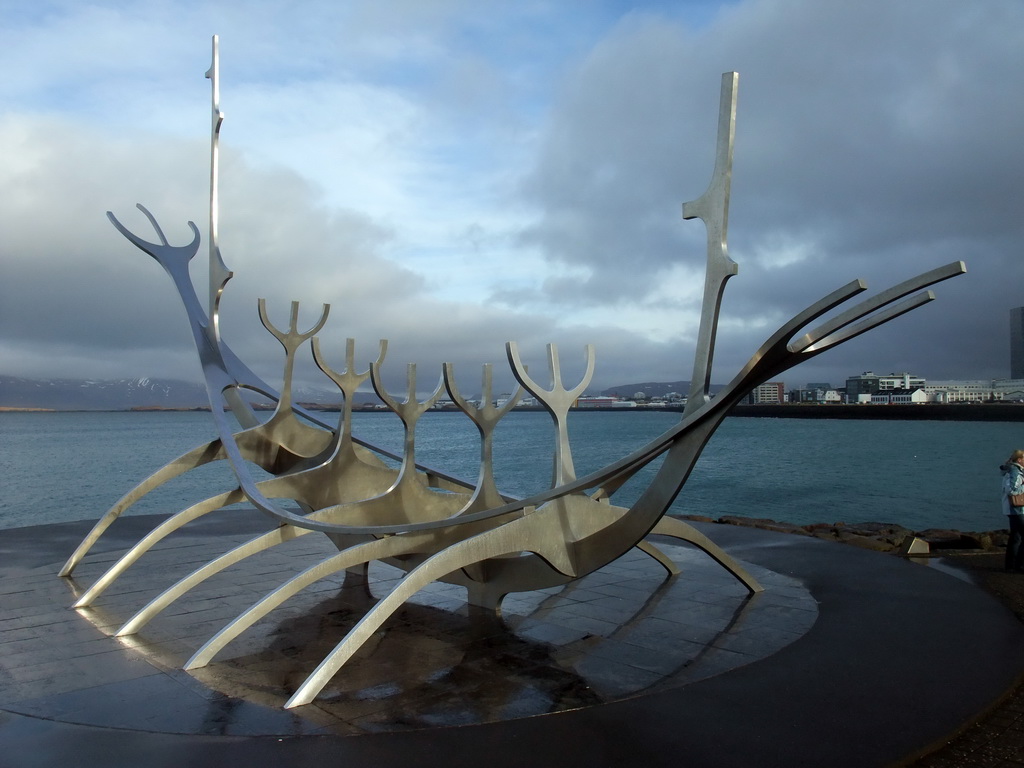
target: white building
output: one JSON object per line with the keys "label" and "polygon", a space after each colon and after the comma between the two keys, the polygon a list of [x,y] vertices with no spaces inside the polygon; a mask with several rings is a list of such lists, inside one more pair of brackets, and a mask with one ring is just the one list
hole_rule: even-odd
{"label": "white building", "polygon": [[1024,379],[986,379],[984,380],[955,380],[930,382],[924,388],[926,392],[935,396],[936,402],[950,403],[985,402],[1007,400],[1019,401],[1024,400]]}
{"label": "white building", "polygon": [[871,405],[889,405],[924,404],[922,403],[933,402],[933,397],[927,393],[921,388],[916,388],[909,390],[901,390],[903,389],[881,391],[871,396]]}

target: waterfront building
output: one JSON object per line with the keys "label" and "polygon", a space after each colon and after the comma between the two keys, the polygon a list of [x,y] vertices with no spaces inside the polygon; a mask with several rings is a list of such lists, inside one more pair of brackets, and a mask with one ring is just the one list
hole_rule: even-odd
{"label": "waterfront building", "polygon": [[918,387],[924,387],[927,383],[925,379],[905,372],[901,373],[890,373],[886,375],[877,375],[870,371],[847,378],[846,384],[847,402],[865,402],[870,400],[870,396],[880,392],[899,389],[908,390]]}
{"label": "waterfront building", "polygon": [[799,389],[791,390],[788,394],[788,401],[792,403],[811,403],[822,404],[841,403],[843,399],[839,391],[826,384],[813,384],[809,383],[805,389]]}
{"label": "waterfront building", "polygon": [[585,396],[577,399],[574,407],[581,408],[633,408],[637,407],[636,402],[611,396]]}
{"label": "waterfront building", "polygon": [[934,395],[935,402],[952,403],[1006,401],[1024,401],[1024,379],[985,379],[983,380],[966,380],[934,381],[923,387],[928,393]]}
{"label": "waterfront building", "polygon": [[871,405],[886,405],[891,404],[896,405],[917,404],[921,404],[934,401],[933,396],[926,392],[923,388],[917,387],[910,389],[892,389],[880,391],[871,396]]}
{"label": "waterfront building", "polygon": [[[524,396],[520,398],[515,407],[537,407],[539,404],[536,398],[529,396]],[[501,393],[494,401],[495,407],[499,408],[503,407],[512,396],[512,393]]]}
{"label": "waterfront building", "polygon": [[918,387],[923,387],[926,383],[926,379],[905,373],[892,373],[878,377],[878,387],[879,391],[894,390],[898,389],[909,390]]}
{"label": "waterfront building", "polygon": [[776,403],[781,403],[786,402],[785,386],[783,382],[767,382],[755,388],[749,395],[748,400],[751,404]]}
{"label": "waterfront building", "polygon": [[1010,379],[1024,379],[1024,307],[1018,307],[1010,310]]}
{"label": "waterfront building", "polygon": [[870,401],[870,396],[878,391],[878,376],[869,371],[847,378],[846,383],[847,402],[864,402],[863,396],[867,396],[867,400]]}

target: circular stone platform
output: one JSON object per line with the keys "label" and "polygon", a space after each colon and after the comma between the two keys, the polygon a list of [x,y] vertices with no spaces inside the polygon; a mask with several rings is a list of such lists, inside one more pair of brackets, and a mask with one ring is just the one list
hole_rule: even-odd
{"label": "circular stone platform", "polygon": [[467,608],[463,589],[434,584],[403,609],[346,665],[312,705],[284,712],[285,699],[374,600],[384,594],[400,573],[381,564],[371,567],[369,582],[350,575],[325,581],[288,602],[231,644],[207,667],[188,674],[179,667],[204,640],[270,588],[332,550],[322,536],[307,536],[245,561],[183,598],[130,639],[110,634],[162,587],[265,525],[256,515],[232,510],[190,526],[141,560],[88,610],[67,607],[154,518],[119,519],[69,581],[54,574],[90,525],[79,523],[0,531],[0,747],[28,765],[81,764],[82,748],[110,747],[103,765],[138,764],[154,756],[212,765],[230,759],[257,766],[319,759],[372,761],[378,765],[597,765],[883,765],[924,750],[991,705],[1024,668],[1022,627],[987,594],[938,570],[813,539],[714,525],[701,528],[749,566],[767,590],[753,597],[704,553],[664,541],[659,543],[684,571],[669,581],[655,562],[636,552],[569,587],[508,597],[500,619]]}

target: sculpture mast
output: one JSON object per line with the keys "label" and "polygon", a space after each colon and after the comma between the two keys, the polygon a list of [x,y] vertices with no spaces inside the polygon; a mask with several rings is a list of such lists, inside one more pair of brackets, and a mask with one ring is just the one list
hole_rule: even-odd
{"label": "sculpture mast", "polygon": [[727,280],[738,273],[738,264],[729,257],[727,251],[727,227],[735,126],[738,73],[728,72],[722,75],[715,167],[709,186],[702,196],[683,205],[683,219],[701,218],[704,222],[707,232],[707,264],[701,317],[690,389],[684,414],[684,418],[704,405],[709,399],[712,366],[721,302]]}
{"label": "sculpture mast", "polygon": [[219,321],[219,303],[224,287],[233,274],[226,266],[222,258],[219,247],[219,135],[224,116],[220,109],[219,66],[219,35],[214,35],[212,39],[212,64],[205,76],[211,80],[212,93],[211,116],[211,159],[210,182],[209,239],[209,294],[208,307],[211,332],[215,341],[220,340]]}
{"label": "sculpture mast", "polygon": [[[211,156],[210,169],[209,244],[208,325],[206,332],[211,342],[220,349],[221,339],[219,324],[219,304],[225,286],[233,275],[224,262],[219,247],[219,135],[224,116],[220,109],[219,64],[219,35],[214,35],[212,39],[212,63],[205,75],[211,82]],[[232,387],[223,392],[224,397],[242,428],[253,428],[259,423],[251,407],[239,394],[237,387]]]}

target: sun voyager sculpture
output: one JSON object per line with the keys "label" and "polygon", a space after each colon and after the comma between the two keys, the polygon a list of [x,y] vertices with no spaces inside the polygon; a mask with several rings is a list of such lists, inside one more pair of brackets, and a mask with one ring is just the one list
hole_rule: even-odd
{"label": "sun voyager sculpture", "polygon": [[[109,526],[141,497],[170,480],[209,462],[227,460],[238,485],[166,518],[128,550],[79,596],[74,608],[90,606],[157,543],[191,521],[243,501],[266,514],[269,530],[215,557],[152,599],[115,632],[119,638],[138,633],[167,607],[214,574],[285,541],[312,533],[328,537],[338,552],[282,583],[211,637],[185,664],[187,671],[207,665],[232,640],[299,591],[325,577],[380,561],[400,568],[406,575],[356,623],[292,694],[285,708],[307,705],[404,602],[435,579],[466,587],[470,605],[498,611],[506,594],[565,585],[607,565],[635,547],[654,558],[672,575],[679,570],[648,538],[652,533],[674,537],[702,549],[753,593],[762,588],[743,566],[690,524],[666,515],[706,444],[729,411],[755,387],[802,362],[935,299],[928,286],[965,272],[962,261],[934,269],[843,310],[836,309],[867,288],[856,279],[801,310],[764,342],[714,400],[709,397],[712,358],[724,287],[739,268],[727,253],[726,241],[738,74],[722,76],[716,159],[711,183],[701,197],[683,205],[683,219],[701,218],[707,230],[707,260],[702,312],[688,402],[677,424],[638,450],[582,478],[575,475],[566,420],[574,401],[585,391],[594,370],[594,347],[587,346],[587,372],[574,388],[563,384],[557,349],[548,345],[550,386],[544,387],[527,372],[514,341],[506,345],[507,359],[520,388],[501,408],[492,404],[490,365],[484,365],[481,403],[471,403],[461,392],[450,364],[443,365],[442,382],[426,400],[417,400],[415,366],[409,366],[407,398],[400,402],[384,388],[380,374],[388,343],[381,341],[375,360],[358,373],[354,341],[349,338],[342,372],[323,357],[316,335],[326,324],[329,306],[311,330],[297,330],[298,303],[294,302],[286,331],[271,324],[263,299],[259,303],[260,320],[285,349],[283,384],[279,392],[253,373],[220,337],[219,297],[232,276],[221,256],[218,243],[219,52],[214,36],[212,65],[206,75],[212,82],[211,174],[208,301],[204,308],[191,281],[188,264],[200,248],[200,232],[190,220],[191,242],[172,246],[152,214],[139,204],[155,231],[156,243],[132,233],[110,212],[107,216],[126,239],[155,259],[169,274],[184,305],[200,360],[218,437],[169,462],[135,487],[103,515],[60,570],[68,578]],[[556,439],[551,488],[523,500],[501,495],[492,473],[492,438],[495,427],[525,391],[537,399],[551,415]],[[480,468],[475,484],[415,463],[415,432],[418,419],[444,391],[477,427],[480,443]],[[336,424],[329,424],[291,402],[291,376],[297,353],[310,340],[315,364],[339,387],[344,403]],[[405,426],[404,452],[398,456],[359,439],[352,431],[352,398],[366,380]],[[663,460],[650,482],[628,508],[614,504],[615,493],[637,472],[661,456]],[[249,389],[277,402],[272,415],[261,422],[240,392]],[[253,464],[272,474],[271,479],[254,480]],[[242,431],[232,424],[224,409],[231,409]],[[282,500],[298,504],[298,512],[281,506]],[[382,457],[401,461],[396,469]]]}

